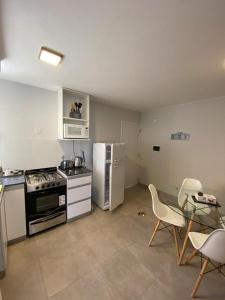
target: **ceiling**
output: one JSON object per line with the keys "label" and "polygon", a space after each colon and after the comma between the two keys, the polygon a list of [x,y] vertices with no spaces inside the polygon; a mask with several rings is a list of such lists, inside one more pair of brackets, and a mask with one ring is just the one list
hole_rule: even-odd
{"label": "ceiling", "polygon": [[[105,102],[140,111],[152,107],[185,102],[225,95],[225,0],[219,0],[87,0],[2,0],[0,10],[0,50],[2,58],[0,78],[8,79],[54,90],[62,86],[90,93]],[[53,67],[38,60],[38,56],[41,46],[45,46],[65,54],[64,62],[58,67]]]}

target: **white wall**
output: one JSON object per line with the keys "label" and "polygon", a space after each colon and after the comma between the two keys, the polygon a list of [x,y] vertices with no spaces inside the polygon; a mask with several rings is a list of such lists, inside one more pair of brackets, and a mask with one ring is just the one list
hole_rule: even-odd
{"label": "white wall", "polygon": [[[141,182],[145,184],[154,183],[158,187],[170,184],[181,184],[183,177],[192,177],[200,179],[204,186],[225,192],[225,97],[222,98],[213,99],[178,105],[170,106],[149,111],[142,114],[141,119],[141,125],[142,131],[140,139],[141,165],[140,174]],[[174,141],[170,140],[170,134],[178,131],[182,131],[191,134],[190,141]],[[161,145],[161,152],[155,152],[152,151],[152,145]]]}
{"label": "white wall", "polygon": [[97,101],[93,101],[91,105],[91,113],[92,111],[91,120],[91,134],[95,141],[100,142],[119,142],[121,135],[121,122],[123,121],[134,122],[139,124],[140,118],[140,114],[136,112],[129,110],[124,109],[105,105]]}
{"label": "white wall", "polygon": [[[121,126],[126,123],[137,124],[137,127],[139,127],[140,115],[139,113],[128,110],[123,109],[119,109],[115,107],[106,106],[99,102],[92,102],[91,109],[92,114],[91,119],[92,137],[98,142],[114,142],[125,141],[131,136],[122,137],[122,133]],[[125,187],[129,187],[135,185],[139,176],[138,171],[138,166],[137,157],[130,155],[133,153],[130,148],[134,144],[130,143],[126,143],[126,152],[125,165]],[[135,132],[133,133],[135,142],[137,141],[136,136],[135,138]],[[128,131],[125,132],[128,134]]]}
{"label": "white wall", "polygon": [[[50,91],[26,85],[4,80],[0,80],[0,163],[4,168],[17,169],[26,169],[55,166],[59,164],[62,155],[69,159],[73,154],[73,141],[57,141],[57,93]],[[92,101],[91,106],[91,132],[93,140],[104,141],[120,141],[121,121],[139,121],[139,113],[105,105],[96,101]],[[84,141],[80,142],[76,141],[74,145],[76,155],[80,155],[80,151],[84,149],[86,156],[88,166],[91,167],[92,159],[92,142]]]}

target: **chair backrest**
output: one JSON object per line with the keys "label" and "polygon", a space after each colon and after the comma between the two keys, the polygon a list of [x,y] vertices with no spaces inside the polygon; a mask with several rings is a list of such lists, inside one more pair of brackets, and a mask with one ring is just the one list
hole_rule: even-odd
{"label": "chair backrest", "polygon": [[156,217],[160,217],[162,213],[162,210],[164,210],[164,205],[160,202],[157,191],[154,185],[153,184],[149,184],[148,188],[149,188],[151,194],[152,200],[153,211],[156,216]]}
{"label": "chair backrest", "polygon": [[178,196],[178,203],[180,207],[183,207],[185,201],[187,197],[186,192],[185,194],[185,189],[189,189],[194,191],[198,191],[202,189],[202,185],[200,181],[196,179],[192,178],[185,178],[180,188]]}
{"label": "chair backrest", "polygon": [[199,250],[201,252],[206,256],[215,261],[216,262],[223,264],[225,263],[225,229],[217,229],[211,233],[203,245]]}

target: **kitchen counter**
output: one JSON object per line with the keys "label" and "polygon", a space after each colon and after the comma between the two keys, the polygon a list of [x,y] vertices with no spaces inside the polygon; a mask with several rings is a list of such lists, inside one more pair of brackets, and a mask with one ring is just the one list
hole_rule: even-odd
{"label": "kitchen counter", "polygon": [[90,175],[91,173],[92,175],[92,170],[88,169],[84,167],[80,168],[75,168],[67,170],[60,170],[62,169],[58,168],[59,173],[64,177],[70,179],[77,178]]}
{"label": "kitchen counter", "polygon": [[7,190],[7,187],[23,184],[25,183],[25,177],[22,175],[18,176],[4,176],[0,177],[0,186],[2,187],[0,191],[0,203],[1,203],[4,192],[4,190]]}
{"label": "kitchen counter", "polygon": [[12,176],[0,177],[0,184],[6,187],[9,186],[23,184],[25,183],[25,177],[22,175],[18,176]]}

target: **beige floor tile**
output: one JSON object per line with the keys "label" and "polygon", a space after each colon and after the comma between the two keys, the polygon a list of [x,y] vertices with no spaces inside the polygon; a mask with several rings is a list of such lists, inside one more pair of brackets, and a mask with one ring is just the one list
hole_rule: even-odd
{"label": "beige floor tile", "polygon": [[144,291],[154,279],[149,271],[142,265],[138,262],[134,255],[133,255],[126,249],[118,253],[117,253],[106,262],[102,267],[102,271],[104,275],[104,279],[116,290],[122,295],[123,299],[137,299],[141,296]]}
{"label": "beige floor tile", "polygon": [[70,247],[58,250],[53,248],[51,253],[40,258],[40,262],[41,270],[48,296],[51,296],[57,293],[82,276],[91,271],[94,266],[95,260],[90,249],[82,244],[76,243],[71,243]]}
{"label": "beige floor tile", "polygon": [[72,254],[70,249],[63,251],[55,249],[52,249],[52,253],[51,253],[40,258],[40,262],[41,270],[48,297],[55,294],[68,286],[74,280],[78,278],[77,274],[75,271],[75,266],[72,259]]}
{"label": "beige floor tile", "polygon": [[42,278],[39,266],[36,262],[28,264],[23,262],[24,263],[24,267],[18,270],[13,272],[7,273],[5,278],[1,280],[0,285],[2,292],[3,300],[46,300],[47,298],[46,292]]}
{"label": "beige floor tile", "polygon": [[72,284],[66,289],[54,296],[49,299],[50,300],[89,300],[87,299],[94,300],[121,300],[123,299],[121,295],[113,288],[109,285],[100,277],[99,276],[98,272],[91,272],[86,275]]}

